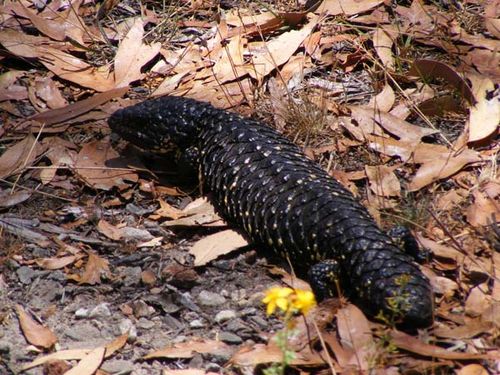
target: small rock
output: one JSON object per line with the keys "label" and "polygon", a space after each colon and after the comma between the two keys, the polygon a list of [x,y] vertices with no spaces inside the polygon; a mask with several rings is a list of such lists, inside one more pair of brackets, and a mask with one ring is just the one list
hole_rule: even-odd
{"label": "small rock", "polygon": [[79,309],[75,311],[74,316],[75,314],[75,318],[80,319],[84,319],[88,317],[89,315],[89,310],[85,308],[79,308]]}
{"label": "small rock", "polygon": [[203,358],[201,354],[197,353],[195,353],[189,362],[187,367],[191,369],[197,368],[201,368],[203,363]]}
{"label": "small rock", "polygon": [[267,321],[262,318],[258,316],[253,316],[249,319],[255,323],[262,329],[265,330],[269,325]]}
{"label": "small rock", "polygon": [[146,230],[138,228],[130,227],[124,227],[121,231],[122,236],[121,239],[127,241],[148,241],[154,238],[153,235]]}
{"label": "small rock", "polygon": [[196,328],[201,328],[205,327],[205,324],[204,324],[202,319],[196,319],[192,321],[189,324],[190,327],[193,328],[198,329]]}
{"label": "small rock", "polygon": [[128,332],[128,341],[132,342],[136,340],[137,338],[137,330],[135,326],[131,320],[129,319],[124,319],[119,323],[119,328],[120,334],[124,334]]}
{"label": "small rock", "polygon": [[258,292],[253,294],[249,297],[248,302],[250,306],[259,307],[263,307],[262,300],[265,296],[264,292]]}
{"label": "small rock", "polygon": [[155,323],[148,319],[142,318],[140,318],[137,323],[137,326],[140,328],[147,330],[149,330],[155,327]]}
{"label": "small rock", "polygon": [[138,318],[151,316],[155,311],[153,307],[149,306],[148,304],[141,300],[138,300],[131,303],[131,306],[133,310],[134,316]]}
{"label": "small rock", "polygon": [[88,317],[91,318],[98,318],[109,317],[112,315],[107,303],[101,303],[89,312]]}
{"label": "small rock", "polygon": [[207,291],[203,290],[198,296],[198,301],[201,305],[208,306],[216,306],[224,304],[226,300],[224,297],[219,294],[212,292]]}
{"label": "small rock", "polygon": [[125,267],[121,272],[121,276],[125,278],[124,279],[123,281],[124,285],[129,287],[138,285],[141,281],[141,275],[142,271],[141,267]]}
{"label": "small rock", "polygon": [[169,328],[173,330],[179,330],[183,328],[184,328],[184,324],[179,321],[179,320],[168,314],[167,314],[163,316],[163,323]]}
{"label": "small rock", "polygon": [[114,374],[115,373],[122,373],[120,374],[132,373],[133,369],[133,362],[121,359],[116,359],[112,358],[103,362],[101,366],[100,365],[100,370],[102,370],[108,373]]}
{"label": "small rock", "polygon": [[131,203],[128,203],[125,207],[127,211],[138,216],[144,216],[152,212],[152,210],[150,209],[143,208]]}
{"label": "small rock", "polygon": [[95,341],[102,338],[101,331],[100,329],[96,327],[93,323],[83,321],[78,324],[68,325],[64,330],[63,335],[72,340],[73,341],[81,342],[84,341]]}
{"label": "small rock", "polygon": [[232,291],[230,294],[231,300],[235,302],[238,302],[242,300],[246,299],[247,295],[247,291],[244,289],[237,289],[239,290]]}
{"label": "small rock", "polygon": [[244,323],[241,319],[235,319],[231,321],[225,326],[226,331],[227,330],[233,332],[250,332],[251,328]]}
{"label": "small rock", "polygon": [[243,317],[246,316],[251,315],[255,315],[257,313],[257,309],[253,307],[247,307],[239,312],[239,315]]}
{"label": "small rock", "polygon": [[228,344],[233,344],[237,345],[242,343],[243,341],[239,336],[233,333],[229,332],[221,332],[219,335],[219,340]]}
{"label": "small rock", "polygon": [[63,272],[59,270],[55,270],[55,271],[50,272],[47,277],[50,281],[51,280],[62,283],[66,283],[66,276]]}
{"label": "small rock", "polygon": [[215,363],[208,363],[205,367],[205,371],[208,372],[210,372],[217,373],[217,374],[221,372],[221,366]]}
{"label": "small rock", "polygon": [[30,284],[34,278],[38,276],[39,272],[38,272],[27,266],[21,266],[16,272],[20,282],[23,284]]}
{"label": "small rock", "polygon": [[179,335],[175,337],[172,341],[174,343],[179,343],[183,342],[187,340],[187,337],[184,335]]}
{"label": "small rock", "polygon": [[216,323],[222,323],[229,320],[236,318],[236,312],[232,310],[223,310],[216,314],[216,315],[214,319]]}

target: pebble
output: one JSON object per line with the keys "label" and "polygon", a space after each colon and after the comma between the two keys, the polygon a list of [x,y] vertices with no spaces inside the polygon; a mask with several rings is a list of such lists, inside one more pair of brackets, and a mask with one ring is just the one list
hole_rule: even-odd
{"label": "pebble", "polygon": [[133,286],[138,285],[141,281],[141,275],[142,271],[141,267],[125,267],[121,272],[121,276],[125,278],[124,279],[123,282],[125,286]]}
{"label": "pebble", "polygon": [[147,330],[149,330],[155,327],[155,323],[148,319],[142,318],[140,318],[137,323],[137,327]]}
{"label": "pebble", "polygon": [[98,318],[109,317],[112,315],[107,303],[101,303],[89,312],[88,317],[91,318]]}
{"label": "pebble", "polygon": [[235,290],[230,293],[231,300],[235,302],[240,302],[241,300],[245,300],[247,296],[247,291],[244,289],[237,289],[239,290]]}
{"label": "pebble", "polygon": [[216,306],[224,304],[226,300],[222,295],[212,292],[207,291],[203,290],[198,296],[198,301],[201,305],[208,306]]}
{"label": "pebble", "polygon": [[192,321],[189,324],[190,327],[193,328],[198,329],[196,328],[201,328],[205,327],[205,324],[204,324],[202,319],[196,319]]}
{"label": "pebble", "polygon": [[262,329],[265,330],[267,327],[268,329],[269,324],[268,322],[259,316],[253,316],[249,319],[255,323]]}
{"label": "pebble", "polygon": [[239,315],[243,317],[246,316],[251,315],[255,315],[257,313],[257,309],[253,307],[247,307],[239,312]]}
{"label": "pebble", "polygon": [[84,319],[88,317],[89,315],[89,310],[86,308],[79,308],[79,309],[75,311],[74,316],[75,314],[75,318],[80,319]]}
{"label": "pebble", "polygon": [[67,327],[64,331],[64,335],[74,341],[80,342],[85,341],[95,341],[102,337],[100,329],[96,328],[92,323],[88,322],[82,322],[79,324],[74,324]]}
{"label": "pebble", "polygon": [[16,272],[20,282],[23,284],[30,284],[34,278],[38,276],[39,272],[34,270],[30,267],[26,266],[21,266]]}
{"label": "pebble", "polygon": [[216,314],[216,315],[214,319],[216,323],[222,323],[229,320],[236,318],[236,312],[232,310],[223,310]]}
{"label": "pebble", "polygon": [[121,359],[115,359],[111,358],[103,362],[102,364],[99,368],[104,372],[114,374],[119,373],[121,374],[132,373],[133,369],[133,362]]}
{"label": "pebble", "polygon": [[131,203],[128,203],[125,207],[126,210],[133,214],[134,214],[138,216],[143,216],[152,212],[152,210],[150,209],[143,208]]}
{"label": "pebble", "polygon": [[244,341],[239,336],[233,333],[229,332],[221,332],[219,335],[219,340],[228,344],[235,344],[237,345],[242,343]]}
{"label": "pebble", "polygon": [[132,302],[131,306],[133,310],[134,316],[138,318],[147,317],[151,316],[155,312],[154,308],[148,305],[148,304],[141,300],[137,300],[137,301]]}
{"label": "pebble", "polygon": [[131,320],[129,319],[123,319],[119,324],[119,328],[120,334],[124,334],[128,332],[128,341],[132,342],[136,340],[137,338],[137,330],[135,326]]}
{"label": "pebble", "polygon": [[244,323],[241,319],[235,319],[231,321],[225,326],[226,331],[227,330],[233,332],[247,332],[251,331],[251,328]]}
{"label": "pebble", "polygon": [[130,241],[148,241],[154,238],[153,235],[146,230],[138,228],[130,227],[124,227],[121,231],[122,236],[121,240]]}

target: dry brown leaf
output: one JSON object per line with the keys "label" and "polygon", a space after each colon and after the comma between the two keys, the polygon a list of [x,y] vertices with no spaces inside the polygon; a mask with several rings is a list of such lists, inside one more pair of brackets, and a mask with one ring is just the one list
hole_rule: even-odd
{"label": "dry brown leaf", "polygon": [[0,191],[0,207],[3,208],[11,207],[21,203],[25,201],[30,198],[32,194],[30,191],[26,190],[20,190],[15,192],[5,191]]}
{"label": "dry brown leaf", "polygon": [[[394,92],[392,88],[389,84],[386,84],[382,90],[382,91],[372,98],[367,106],[379,111],[384,112],[389,112],[393,106],[396,98]],[[397,117],[400,118],[402,117]]]}
{"label": "dry brown leaf", "polygon": [[104,347],[100,347],[95,349],[90,352],[74,367],[70,370],[65,373],[65,375],[93,375],[100,366],[103,360],[106,349]]}
{"label": "dry brown leaf", "polygon": [[470,364],[463,367],[456,372],[456,375],[488,375],[489,373],[484,367],[478,364]]}
{"label": "dry brown leaf", "polygon": [[41,148],[31,133],[19,142],[9,147],[0,157],[0,179],[2,179],[21,172],[27,167],[31,166],[34,161],[41,152]]}
{"label": "dry brown leaf", "polygon": [[244,246],[248,246],[248,241],[240,234],[231,229],[229,229],[205,237],[193,244],[193,245],[189,251],[189,253],[195,256],[194,265],[197,266],[202,266],[222,255],[227,254]]}
{"label": "dry brown leaf", "polygon": [[[357,139],[366,139],[368,135],[372,134],[381,136],[386,134],[380,129],[382,128],[388,133],[396,136],[402,141],[412,143],[418,142],[421,138],[438,132],[437,130],[413,125],[408,122],[403,120],[388,113],[372,108],[365,106],[349,106],[352,118],[358,125],[354,131]],[[347,129],[352,133],[353,127],[352,125]]]}
{"label": "dry brown leaf", "polygon": [[[280,348],[271,340],[267,345],[263,344],[257,344],[243,347],[231,357],[230,363],[237,366],[254,366],[267,363],[282,362],[283,354]],[[291,365],[319,366],[325,364],[325,362],[320,355],[307,349],[299,353],[295,353],[295,357],[290,362]]]}
{"label": "dry brown leaf", "polygon": [[142,67],[152,59],[159,53],[161,46],[159,42],[148,45],[144,44],[143,39],[144,36],[143,21],[140,17],[137,17],[129,31],[119,45],[114,62],[115,69],[114,73],[115,75],[116,87],[126,87],[132,82],[141,79],[144,75],[141,71]]}
{"label": "dry brown leaf", "polygon": [[47,76],[48,77],[37,77],[35,80],[35,84],[36,96],[42,99],[46,103],[47,107],[52,109],[64,107],[68,105],[67,101],[63,96],[61,92],[54,81],[51,77]]}
{"label": "dry brown leaf", "polygon": [[269,273],[273,275],[281,277],[282,282],[294,289],[306,290],[311,291],[311,287],[309,283],[299,278],[294,275],[292,275],[283,269],[275,266],[271,266],[268,270]]}
{"label": "dry brown leaf", "polygon": [[54,334],[49,328],[45,327],[38,323],[30,317],[30,315],[26,313],[22,306],[16,304],[16,310],[21,328],[24,335],[29,343],[36,346],[42,347],[46,349],[50,349],[58,340]]}
{"label": "dry brown leaf", "polygon": [[77,158],[76,152],[74,151],[75,145],[58,137],[48,137],[43,139],[43,144],[47,149],[45,156],[51,161],[52,165],[41,169],[39,177],[42,183],[45,184],[52,182],[57,173],[58,169],[62,166],[73,167]]}
{"label": "dry brown leaf", "polygon": [[22,100],[28,98],[28,92],[27,88],[21,85],[15,84],[18,78],[22,77],[26,73],[21,71],[10,70],[0,75],[0,101],[11,100]]}
{"label": "dry brown leaf", "polygon": [[68,350],[64,350],[49,354],[42,357],[38,358],[27,364],[22,367],[21,370],[24,371],[41,365],[50,361],[59,360],[80,360],[86,357],[93,349],[70,349]]}
{"label": "dry brown leaf", "polygon": [[353,351],[353,355],[350,360],[349,364],[355,366],[359,370],[367,370],[370,366],[369,359],[373,357],[376,353],[374,352],[375,346],[373,336],[372,336],[369,322],[359,308],[352,304],[351,303],[337,312],[337,324],[340,337],[344,345],[343,346]]}
{"label": "dry brown leaf", "polygon": [[321,14],[325,13],[331,15],[339,15],[343,14],[348,15],[352,15],[365,12],[376,7],[384,2],[383,0],[352,0],[348,1],[342,0],[324,0],[323,2],[315,12]]}
{"label": "dry brown leaf", "polygon": [[105,346],[105,358],[109,358],[116,352],[125,346],[126,343],[129,336],[128,332],[117,337],[111,342]]}
{"label": "dry brown leaf", "polygon": [[434,182],[448,177],[456,173],[469,164],[481,161],[481,157],[476,151],[465,148],[457,153],[444,146],[425,143],[421,142],[416,144],[411,142],[397,141],[393,139],[373,136],[368,136],[369,147],[384,154],[392,156],[399,156],[405,162],[412,162],[421,165],[416,174],[408,186],[408,191],[416,191]]}
{"label": "dry brown leaf", "polygon": [[414,337],[400,331],[392,330],[390,334],[391,340],[392,343],[399,348],[421,355],[429,357],[436,358],[455,360],[489,359],[493,359],[499,353],[492,352],[485,354],[455,352],[433,345],[425,343]]}
{"label": "dry brown leaf", "polygon": [[224,44],[221,50],[221,55],[218,61],[216,61],[212,69],[212,71],[217,80],[220,84],[243,77],[248,73],[244,66],[244,47],[247,43],[246,39],[242,38],[241,35],[236,35],[230,39],[228,43],[224,40]]}
{"label": "dry brown leaf", "polygon": [[110,279],[111,273],[109,267],[109,261],[91,252],[89,254],[87,263],[83,275],[76,280],[81,284],[88,284],[93,285],[97,284],[101,282],[101,277],[105,276]]}
{"label": "dry brown leaf", "polygon": [[465,302],[465,312],[468,316],[475,317],[482,315],[492,304],[491,297],[485,292],[488,290],[488,286],[483,284],[479,284],[471,289],[469,294]]}
{"label": "dry brown leaf", "polygon": [[138,181],[138,175],[135,173],[125,168],[112,169],[106,166],[106,162],[112,159],[118,158],[119,154],[112,148],[108,142],[102,141],[94,141],[84,145],[78,155],[75,167],[75,171],[80,178],[89,186],[96,189],[109,190],[115,187],[120,187],[125,184],[125,180],[136,182]]}
{"label": "dry brown leaf", "polygon": [[208,201],[206,197],[199,198],[189,204],[180,212],[181,216],[177,219],[162,223],[162,226],[226,226],[226,224],[215,211],[214,206]]}
{"label": "dry brown leaf", "polygon": [[473,49],[463,58],[463,62],[470,66],[474,66],[477,70],[481,74],[490,78],[495,82],[500,82],[500,70],[497,68],[500,64],[500,53],[492,53],[489,51],[481,49]]}
{"label": "dry brown leaf", "polygon": [[160,205],[159,209],[155,211],[155,215],[158,215],[159,217],[166,218],[174,219],[175,220],[187,215],[182,211],[172,206],[163,200],[164,199],[159,198],[158,201]]}
{"label": "dry brown leaf", "polygon": [[423,59],[416,59],[414,62],[408,74],[413,76],[422,77],[425,83],[430,78],[439,78],[444,80],[454,87],[468,102],[472,104],[475,103],[473,92],[463,77],[458,74],[454,68],[442,62],[433,60]]}
{"label": "dry brown leaf", "polygon": [[421,234],[417,233],[416,237],[418,241],[422,246],[422,247],[430,250],[435,256],[448,259],[454,262],[454,264],[462,264],[464,261],[465,257],[466,256],[459,251],[449,246],[441,244],[437,242],[427,238],[423,237]]}
{"label": "dry brown leaf", "polygon": [[466,214],[467,221],[473,226],[476,227],[486,226],[500,221],[500,204],[498,201],[498,196],[490,196],[483,191],[475,190],[472,194],[474,201],[467,209]]}
{"label": "dry brown leaf", "polygon": [[383,68],[386,69],[393,70],[395,66],[395,60],[393,54],[392,55],[393,38],[388,32],[383,29],[379,27],[375,31],[373,37],[373,44],[376,52],[381,61]]}
{"label": "dry brown leaf", "polygon": [[41,33],[55,40],[60,41],[64,41],[65,37],[65,33],[63,28],[60,24],[52,22],[39,16],[33,12],[25,6],[20,1],[20,6],[15,8],[14,13],[16,14],[30,19],[32,25],[38,29]]}
{"label": "dry brown leaf", "polygon": [[475,142],[486,138],[496,132],[498,132],[498,128],[500,125],[500,91],[490,79],[486,77],[469,77],[473,83],[472,87],[476,101],[475,105],[471,107],[469,117],[467,124],[469,134],[468,138],[468,142]]}
{"label": "dry brown leaf", "polygon": [[119,89],[114,89],[101,93],[96,94],[90,97],[71,104],[65,107],[47,111],[34,115],[30,119],[49,125],[56,124],[78,116],[87,112],[101,105],[114,98],[123,96],[128,90],[128,88],[117,88]]}
{"label": "dry brown leaf", "polygon": [[[49,354],[45,356],[36,359],[30,363],[23,366],[21,370],[24,371],[51,361],[66,360],[81,360],[88,356],[94,349],[70,349],[68,350],[64,350]],[[128,338],[128,333],[126,333],[120,336],[119,336],[110,343],[105,346],[105,352],[106,350],[105,358],[111,357],[114,353],[120,349],[125,345]]]}
{"label": "dry brown leaf", "polygon": [[45,47],[41,46],[36,48],[36,56],[45,67],[62,79],[70,81],[82,86],[90,88],[100,92],[108,91],[115,88],[115,83],[112,75],[108,67],[102,67],[96,68],[88,64],[82,60],[70,54],[51,47]]}
{"label": "dry brown leaf", "polygon": [[103,234],[107,237],[115,241],[119,241],[122,237],[122,228],[118,228],[103,219],[102,219],[98,221],[97,227],[98,231]]}
{"label": "dry brown leaf", "polygon": [[490,321],[484,321],[479,318],[477,319],[470,320],[465,324],[451,328],[446,326],[442,326],[437,328],[433,330],[433,334],[437,337],[447,338],[451,339],[460,340],[473,338],[473,337],[485,332],[489,332],[494,329],[495,325]]}
{"label": "dry brown leaf", "polygon": [[446,211],[450,210],[455,207],[466,199],[468,198],[469,192],[468,190],[464,189],[457,188],[457,189],[447,191],[447,192],[439,196],[435,204],[435,208],[440,211]]}
{"label": "dry brown leaf", "polygon": [[196,353],[205,354],[209,353],[212,354],[229,354],[235,349],[220,341],[204,339],[197,339],[195,338],[190,341],[176,344],[166,348],[154,351],[144,356],[143,359],[166,358],[192,358]]}
{"label": "dry brown leaf", "polygon": [[275,38],[268,42],[264,43],[259,42],[250,44],[247,48],[253,57],[251,62],[251,66],[247,67],[248,72],[252,78],[260,81],[275,69],[287,62],[297,49],[310,34],[318,22],[318,17],[312,17],[301,29],[288,31]]}
{"label": "dry brown leaf", "polygon": [[47,45],[51,44],[51,40],[48,38],[39,36],[35,36],[20,32],[10,29],[4,29],[0,34],[0,43],[10,52],[14,55],[22,57],[31,58],[37,58],[40,56],[37,48],[42,45]]}
{"label": "dry brown leaf", "polygon": [[369,181],[370,188],[376,195],[381,196],[387,197],[392,196],[400,196],[401,187],[398,179],[394,172],[395,166],[389,166],[381,165],[379,166],[365,166],[365,170]]}
{"label": "dry brown leaf", "polygon": [[484,24],[488,31],[498,39],[500,39],[500,0],[486,0],[484,8]]}
{"label": "dry brown leaf", "polygon": [[36,259],[35,261],[38,266],[44,269],[53,270],[60,269],[65,267],[73,263],[80,258],[74,255],[69,255],[67,256],[60,257],[54,258],[44,258]]}

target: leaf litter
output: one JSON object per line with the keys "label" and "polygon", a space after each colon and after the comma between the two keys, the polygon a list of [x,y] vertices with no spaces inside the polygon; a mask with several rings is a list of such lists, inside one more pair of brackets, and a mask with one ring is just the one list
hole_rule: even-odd
{"label": "leaf litter", "polygon": [[[146,306],[156,311],[176,311],[169,298],[175,297],[186,312],[200,314],[200,308],[189,299],[190,288],[176,291],[173,281],[210,286],[214,263],[230,274],[237,272],[237,262],[219,258],[248,243],[229,229],[206,199],[192,201],[174,176],[150,174],[140,180],[145,168],[131,169],[122,157],[128,149],[114,141],[103,121],[117,108],[130,104],[131,100],[112,101],[126,95],[135,101],[152,95],[182,95],[208,101],[217,106],[273,119],[276,125],[368,204],[372,214],[385,225],[402,222],[412,227],[421,245],[433,254],[430,262],[422,266],[436,293],[436,326],[412,336],[367,320],[358,308],[339,299],[322,305],[304,321],[297,320],[298,334],[291,343],[297,354],[293,365],[305,373],[315,373],[323,369],[394,372],[397,366],[422,372],[453,367],[460,374],[496,371],[499,355],[494,338],[498,328],[500,289],[499,231],[498,128],[500,119],[498,13],[494,2],[462,1],[459,6],[419,0],[397,3],[391,10],[386,2],[369,0],[324,0],[302,7],[272,3],[263,11],[249,3],[216,13],[202,1],[163,7],[116,4],[100,9],[97,25],[86,17],[98,14],[94,4],[54,2],[38,8],[28,1],[2,3],[3,24],[0,43],[9,53],[0,78],[0,105],[3,111],[2,150],[0,157],[1,207],[2,242],[18,237],[25,242],[19,253],[2,253],[0,259],[11,259],[26,270],[60,272],[71,286],[101,288],[128,278],[120,273],[127,259],[169,259],[172,263],[163,269],[187,276],[168,275],[171,285],[161,286],[158,274],[145,267],[139,278],[148,291]],[[146,359],[161,358],[165,373],[197,373],[195,368],[173,369],[173,358],[199,361],[198,354],[221,356],[229,372],[281,360],[281,353],[271,336],[257,333],[245,344],[223,344],[217,332],[200,330],[181,341],[134,357]],[[78,361],[69,372],[90,374],[105,366],[111,350],[99,345],[75,352],[65,349],[50,353],[56,341],[63,345],[65,339],[37,322],[15,303],[30,304],[20,299],[4,305],[13,307],[26,340],[46,352],[23,369],[41,365],[49,360]],[[293,125],[309,121],[297,116],[324,110],[328,113],[326,126],[299,130]],[[112,351],[138,348],[129,330]],[[10,288],[22,271],[4,273],[0,288]],[[298,282],[294,274],[284,273],[283,280],[292,285]],[[182,316],[168,313],[171,325]],[[63,305],[56,305],[56,315],[61,316]],[[212,325],[209,311],[203,324]],[[161,330],[167,336],[178,327]],[[121,254],[111,259],[108,250]],[[148,360],[135,366],[150,366]],[[462,360],[475,362],[462,366]]]}

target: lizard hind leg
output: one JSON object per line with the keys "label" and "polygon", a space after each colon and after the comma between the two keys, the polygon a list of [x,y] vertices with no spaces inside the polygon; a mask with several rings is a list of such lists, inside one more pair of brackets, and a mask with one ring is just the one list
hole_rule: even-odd
{"label": "lizard hind leg", "polygon": [[313,265],[310,269],[308,273],[309,280],[314,293],[318,301],[339,296],[340,294],[340,265],[335,259],[327,259]]}

